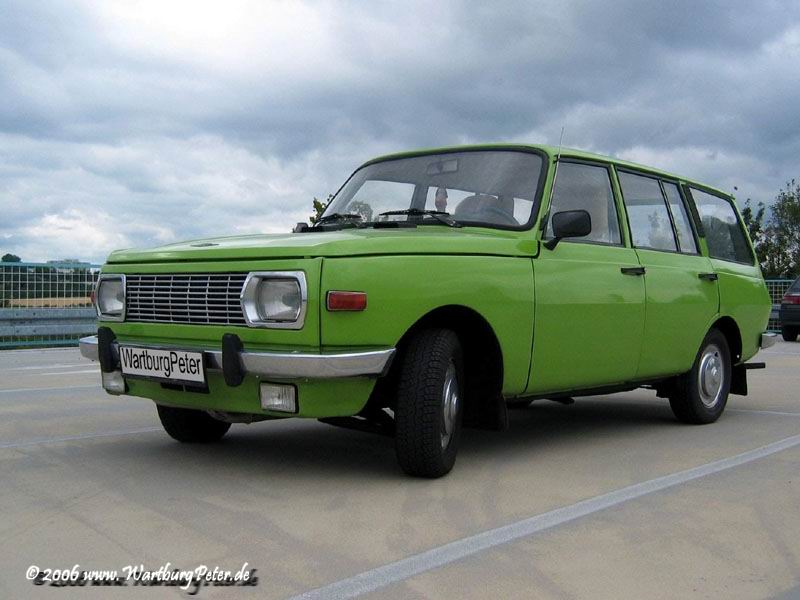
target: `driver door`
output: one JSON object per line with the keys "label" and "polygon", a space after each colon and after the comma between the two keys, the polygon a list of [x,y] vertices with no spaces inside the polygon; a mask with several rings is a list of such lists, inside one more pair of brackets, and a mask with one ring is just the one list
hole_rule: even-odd
{"label": "driver door", "polygon": [[[562,160],[559,165],[549,216],[561,211],[584,209],[592,218],[592,231],[587,237],[561,240],[552,251],[542,246],[534,262],[535,313],[532,364],[526,393],[537,394],[601,387],[626,382],[635,377],[639,361],[645,318],[645,289],[640,265],[635,251],[623,243],[618,207],[613,190],[610,169],[607,165]],[[548,222],[544,238],[552,238],[552,228]]]}

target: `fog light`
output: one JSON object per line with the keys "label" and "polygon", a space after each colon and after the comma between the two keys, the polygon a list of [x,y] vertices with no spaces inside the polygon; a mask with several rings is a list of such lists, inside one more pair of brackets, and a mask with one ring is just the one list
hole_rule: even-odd
{"label": "fog light", "polygon": [[112,372],[102,372],[101,375],[103,388],[108,392],[114,394],[124,394],[126,390],[126,386],[124,378],[120,369]]}
{"label": "fog light", "polygon": [[296,391],[294,385],[284,385],[269,383],[261,383],[260,388],[260,399],[261,407],[265,410],[293,413],[297,413]]}

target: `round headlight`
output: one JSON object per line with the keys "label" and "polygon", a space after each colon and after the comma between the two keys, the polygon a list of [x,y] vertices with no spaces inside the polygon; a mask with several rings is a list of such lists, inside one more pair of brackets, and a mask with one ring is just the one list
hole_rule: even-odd
{"label": "round headlight", "polygon": [[302,298],[300,286],[296,279],[284,279],[270,278],[261,280],[258,286],[256,296],[256,302],[259,318],[265,321],[294,322],[298,319],[302,306]]}
{"label": "round headlight", "polygon": [[108,279],[101,279],[98,285],[96,296],[97,308],[98,312],[101,316],[118,317],[123,314],[125,301],[124,294],[124,281],[120,278],[110,278]]}

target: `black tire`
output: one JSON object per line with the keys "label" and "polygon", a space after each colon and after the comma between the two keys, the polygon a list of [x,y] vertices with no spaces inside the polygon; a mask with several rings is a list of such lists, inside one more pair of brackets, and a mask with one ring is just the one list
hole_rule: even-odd
{"label": "black tire", "polygon": [[795,342],[800,332],[800,328],[787,326],[783,326],[781,329],[781,333],[784,340],[788,342]]}
{"label": "black tire", "polygon": [[232,424],[212,418],[206,411],[179,408],[157,405],[158,414],[165,431],[175,440],[186,443],[207,443],[219,441],[228,431]]}
{"label": "black tire", "polygon": [[[395,444],[397,459],[404,472],[417,477],[436,478],[447,474],[454,466],[460,437],[464,395],[463,356],[458,338],[453,331],[445,329],[430,329],[419,332],[409,343],[403,356],[400,366],[395,413]],[[449,419],[445,417],[445,399],[447,383],[455,384],[455,400],[450,404]],[[449,422],[450,430],[445,429]]]}
{"label": "black tire", "polygon": [[[698,352],[691,370],[679,378],[669,400],[672,410],[677,419],[685,423],[694,424],[708,424],[717,420],[726,406],[732,378],[732,367],[729,347],[725,337],[718,329],[712,329],[706,336]],[[721,380],[717,389],[713,384],[717,372]],[[705,386],[701,381],[701,370],[705,373],[703,379]]]}

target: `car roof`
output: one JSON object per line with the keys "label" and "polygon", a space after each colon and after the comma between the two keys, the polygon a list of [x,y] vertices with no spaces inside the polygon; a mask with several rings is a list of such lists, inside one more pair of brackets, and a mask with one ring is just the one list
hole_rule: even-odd
{"label": "car roof", "polygon": [[541,144],[509,143],[486,143],[479,144],[452,146],[412,150],[379,156],[364,163],[359,168],[378,162],[395,159],[416,157],[431,154],[465,151],[496,150],[536,151],[544,153],[551,159],[559,155],[563,158],[570,158],[591,161],[596,161],[613,164],[624,169],[627,168],[670,179],[682,181],[729,198],[733,197],[730,193],[702,182],[694,180],[656,168],[628,161],[613,157],[571,148],[562,148]]}

